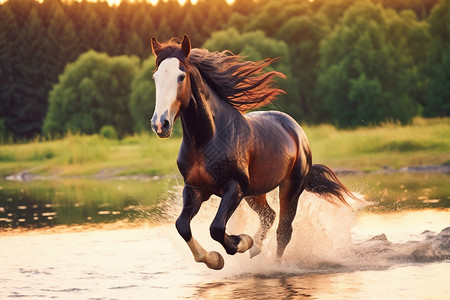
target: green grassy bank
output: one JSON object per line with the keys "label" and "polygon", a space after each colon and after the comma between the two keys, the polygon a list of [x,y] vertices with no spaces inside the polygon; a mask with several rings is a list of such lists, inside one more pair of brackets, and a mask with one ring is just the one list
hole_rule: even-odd
{"label": "green grassy bank", "polygon": [[[109,140],[96,135],[89,136],[69,135],[60,140],[7,145],[0,145],[0,176],[6,176],[24,171],[34,174],[48,176],[86,176],[95,175],[107,177],[121,175],[156,175],[177,173],[176,158],[181,138],[177,137],[162,140],[151,134],[144,133],[119,140]],[[396,169],[407,166],[449,164],[450,160],[450,119],[418,119],[408,126],[389,124],[380,127],[360,128],[353,130],[338,130],[331,125],[303,126],[311,144],[314,163],[323,163],[335,168],[347,168],[368,171],[376,170],[388,166]]]}

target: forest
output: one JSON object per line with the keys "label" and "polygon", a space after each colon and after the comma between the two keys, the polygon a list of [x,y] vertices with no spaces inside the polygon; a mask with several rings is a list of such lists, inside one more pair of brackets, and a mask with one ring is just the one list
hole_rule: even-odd
{"label": "forest", "polygon": [[279,86],[287,92],[267,108],[285,111],[302,124],[331,124],[339,128],[352,128],[390,123],[410,124],[415,116],[442,117],[450,116],[450,0],[236,0],[230,4],[223,0],[200,0],[193,4],[188,0],[183,6],[176,0],[160,1],[155,5],[145,1],[122,1],[119,5],[110,6],[105,2],[50,0],[6,0],[0,7],[0,142],[28,140],[38,136],[59,137],[70,131],[89,134],[98,133],[107,126],[122,136],[150,129],[149,122],[153,111],[155,90],[151,75],[155,68],[150,42],[152,35],[160,41],[188,34],[194,47],[215,51],[230,50],[251,60],[260,60],[268,57],[279,58],[272,68],[287,74],[287,79],[279,81]]}

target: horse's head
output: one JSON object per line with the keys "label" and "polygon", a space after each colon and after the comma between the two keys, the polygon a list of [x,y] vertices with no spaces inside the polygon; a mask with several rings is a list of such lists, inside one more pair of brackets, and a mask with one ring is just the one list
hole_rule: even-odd
{"label": "horse's head", "polygon": [[153,76],[156,87],[156,101],[155,110],[152,119],[152,128],[160,138],[166,138],[171,135],[173,124],[179,114],[181,108],[187,106],[189,102],[191,94],[191,88],[189,75],[187,61],[191,48],[191,44],[189,38],[185,35],[181,45],[173,42],[166,44],[160,44],[153,36],[152,41],[152,48],[153,52],[156,56],[156,63],[157,69]]}

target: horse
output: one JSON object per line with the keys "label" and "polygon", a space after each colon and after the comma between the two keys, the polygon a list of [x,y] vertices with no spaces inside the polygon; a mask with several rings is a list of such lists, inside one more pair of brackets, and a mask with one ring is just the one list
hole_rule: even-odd
{"label": "horse", "polygon": [[[156,58],[156,69],[153,75],[156,88],[155,110],[151,122],[152,129],[161,139],[170,137],[175,120],[181,119],[183,133],[177,160],[178,168],[184,180],[182,211],[175,223],[176,228],[189,247],[196,261],[205,263],[208,268],[219,270],[223,268],[224,262],[222,255],[215,251],[207,251],[193,238],[190,223],[204,202],[214,195],[221,198],[217,212],[210,226],[210,236],[222,245],[228,254],[232,255],[250,250],[250,258],[262,252],[262,244],[275,219],[275,213],[266,200],[267,193],[279,186],[279,223],[276,231],[277,239],[276,259],[280,260],[292,234],[292,223],[296,214],[299,197],[304,190],[318,194],[330,202],[347,204],[346,196],[357,199],[339,180],[329,167],[312,163],[312,157],[309,143],[305,133],[299,124],[287,114],[277,111],[258,111],[246,112],[268,104],[285,91],[276,87],[276,77],[285,78],[284,74],[276,71],[264,72],[263,69],[273,63],[275,59],[266,59],[255,63],[229,51],[211,52],[205,49],[191,48],[189,37],[185,35],[182,41],[174,38],[164,43],[159,43],[154,36],[151,40],[152,50]],[[230,235],[226,232],[227,222],[243,199],[259,215],[260,226],[253,238],[246,234]]]}

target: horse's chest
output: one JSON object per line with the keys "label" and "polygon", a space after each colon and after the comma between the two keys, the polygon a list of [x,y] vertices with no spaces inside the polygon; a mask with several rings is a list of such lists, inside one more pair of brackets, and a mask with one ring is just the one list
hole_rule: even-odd
{"label": "horse's chest", "polygon": [[180,151],[178,159],[178,166],[186,182],[191,185],[204,188],[216,194],[221,194],[223,186],[226,182],[234,165],[233,160],[220,150],[214,151],[211,147],[207,147],[199,151]]}
{"label": "horse's chest", "polygon": [[188,169],[185,176],[185,181],[186,179],[187,183],[193,186],[204,187],[206,186],[209,187],[215,186],[217,180],[211,173],[207,168],[205,164],[201,162],[194,162]]}

